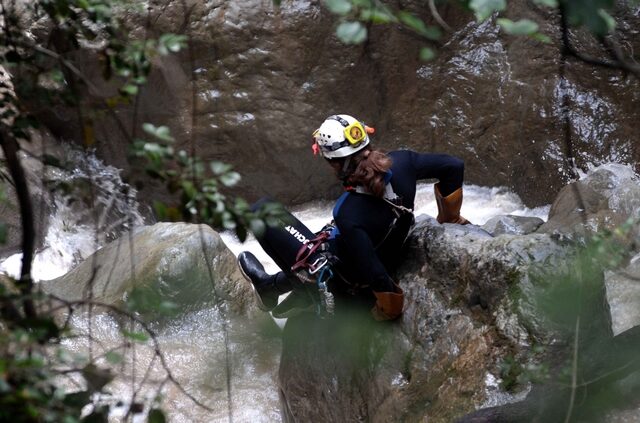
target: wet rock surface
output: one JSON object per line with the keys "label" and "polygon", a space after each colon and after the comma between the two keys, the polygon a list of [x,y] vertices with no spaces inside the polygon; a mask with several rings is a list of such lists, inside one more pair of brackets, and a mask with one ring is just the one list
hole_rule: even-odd
{"label": "wet rock surface", "polygon": [[541,226],[545,222],[541,219],[536,217],[506,215],[502,216],[496,216],[488,220],[482,227],[485,230],[494,236],[506,234],[517,235],[525,235],[533,232]]}
{"label": "wet rock surface", "polygon": [[631,167],[619,164],[607,164],[591,170],[581,179],[568,185],[562,189],[553,203],[549,215],[549,221],[540,227],[538,232],[554,233],[594,233],[599,230],[611,230],[622,224],[629,218],[634,219],[640,217],[640,186],[638,182],[638,176]]}
{"label": "wet rock surface", "polygon": [[[324,196],[332,197],[338,189],[329,168],[310,154],[310,134],[328,114],[349,112],[377,128],[373,144],[387,150],[401,148],[454,154],[466,160],[466,180],[476,184],[491,186],[504,185],[514,190],[529,206],[549,203],[573,174],[563,154],[567,151],[562,104],[567,95],[572,136],[570,144],[579,168],[611,161],[637,163],[639,158],[637,124],[640,119],[638,80],[569,60],[565,81],[560,80],[558,17],[522,1],[509,2],[508,19],[531,18],[541,23],[541,30],[555,40],[549,44],[502,33],[492,19],[478,25],[470,14],[453,4],[441,6],[440,14],[455,30],[444,37],[437,59],[424,64],[417,56],[423,41],[393,26],[375,25],[369,28],[369,42],[347,47],[334,37],[336,19],[315,0],[284,2],[278,9],[269,1],[254,0],[240,2],[223,0],[192,3],[186,10],[181,2],[151,2],[150,33],[189,33],[193,62],[187,52],[159,59],[137,102],[137,121],[169,125],[180,146],[194,148],[203,158],[230,161],[244,176],[240,191],[251,200],[267,195],[293,204]],[[99,153],[111,164],[137,172],[127,161],[132,109],[125,106],[115,112],[121,124],[99,114],[93,119]],[[85,97],[86,105],[102,109],[106,98],[117,94],[113,85],[100,80],[101,70],[95,57],[85,51],[78,54],[79,67],[91,77],[97,87]],[[40,117],[58,136],[82,141],[81,130],[72,111],[58,110],[53,113],[43,112]],[[638,51],[638,14],[619,12],[621,36],[633,51]],[[126,12],[127,20],[142,37],[147,16]],[[411,1],[402,4],[428,21],[431,17],[422,3]],[[147,180],[143,198],[160,198],[164,190]],[[595,54],[605,54],[582,34],[577,40],[580,46]]]}
{"label": "wet rock surface", "polygon": [[107,245],[64,276],[39,284],[44,291],[69,301],[76,301],[89,298],[101,302],[122,307],[128,304],[151,320],[163,317],[158,307],[167,300],[176,305],[181,313],[189,313],[211,305],[222,299],[234,313],[243,314],[255,312],[255,300],[250,288],[237,268],[235,256],[230,252],[217,233],[205,225],[159,223],[152,226],[139,227],[129,236],[123,237]]}

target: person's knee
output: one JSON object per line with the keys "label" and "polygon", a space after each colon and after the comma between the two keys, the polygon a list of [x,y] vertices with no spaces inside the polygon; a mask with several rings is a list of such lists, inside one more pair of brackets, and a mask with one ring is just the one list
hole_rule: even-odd
{"label": "person's knee", "polygon": [[463,176],[464,174],[464,161],[461,159],[457,157],[451,156],[449,162],[449,167],[451,172],[455,174]]}
{"label": "person's knee", "polygon": [[452,156],[451,156],[447,165],[450,178],[451,182],[456,188],[462,186],[463,181],[464,177],[464,162],[462,159]]}

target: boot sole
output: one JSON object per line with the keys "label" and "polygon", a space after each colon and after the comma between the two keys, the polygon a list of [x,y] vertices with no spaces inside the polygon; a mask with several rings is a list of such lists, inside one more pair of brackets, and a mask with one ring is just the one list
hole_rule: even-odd
{"label": "boot sole", "polygon": [[247,280],[251,288],[257,303],[258,308],[263,311],[264,311],[268,312],[272,310],[266,306],[263,302],[256,288],[252,282],[250,278],[245,272],[240,264],[240,262],[237,258],[236,262],[239,269],[244,278]]}

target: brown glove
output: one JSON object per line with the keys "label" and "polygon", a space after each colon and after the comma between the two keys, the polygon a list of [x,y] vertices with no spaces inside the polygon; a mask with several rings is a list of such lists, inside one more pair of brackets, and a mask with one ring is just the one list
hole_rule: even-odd
{"label": "brown glove", "polygon": [[396,292],[373,292],[377,300],[374,307],[371,310],[372,315],[377,321],[390,320],[395,320],[402,314],[404,297],[403,290],[396,285]]}

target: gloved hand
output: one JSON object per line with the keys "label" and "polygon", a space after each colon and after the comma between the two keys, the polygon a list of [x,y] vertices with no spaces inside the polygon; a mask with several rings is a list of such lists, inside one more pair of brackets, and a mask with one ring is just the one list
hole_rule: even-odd
{"label": "gloved hand", "polygon": [[371,311],[373,316],[377,321],[394,320],[401,316],[403,310],[404,298],[403,290],[399,286],[395,285],[396,292],[374,292],[377,301]]}

